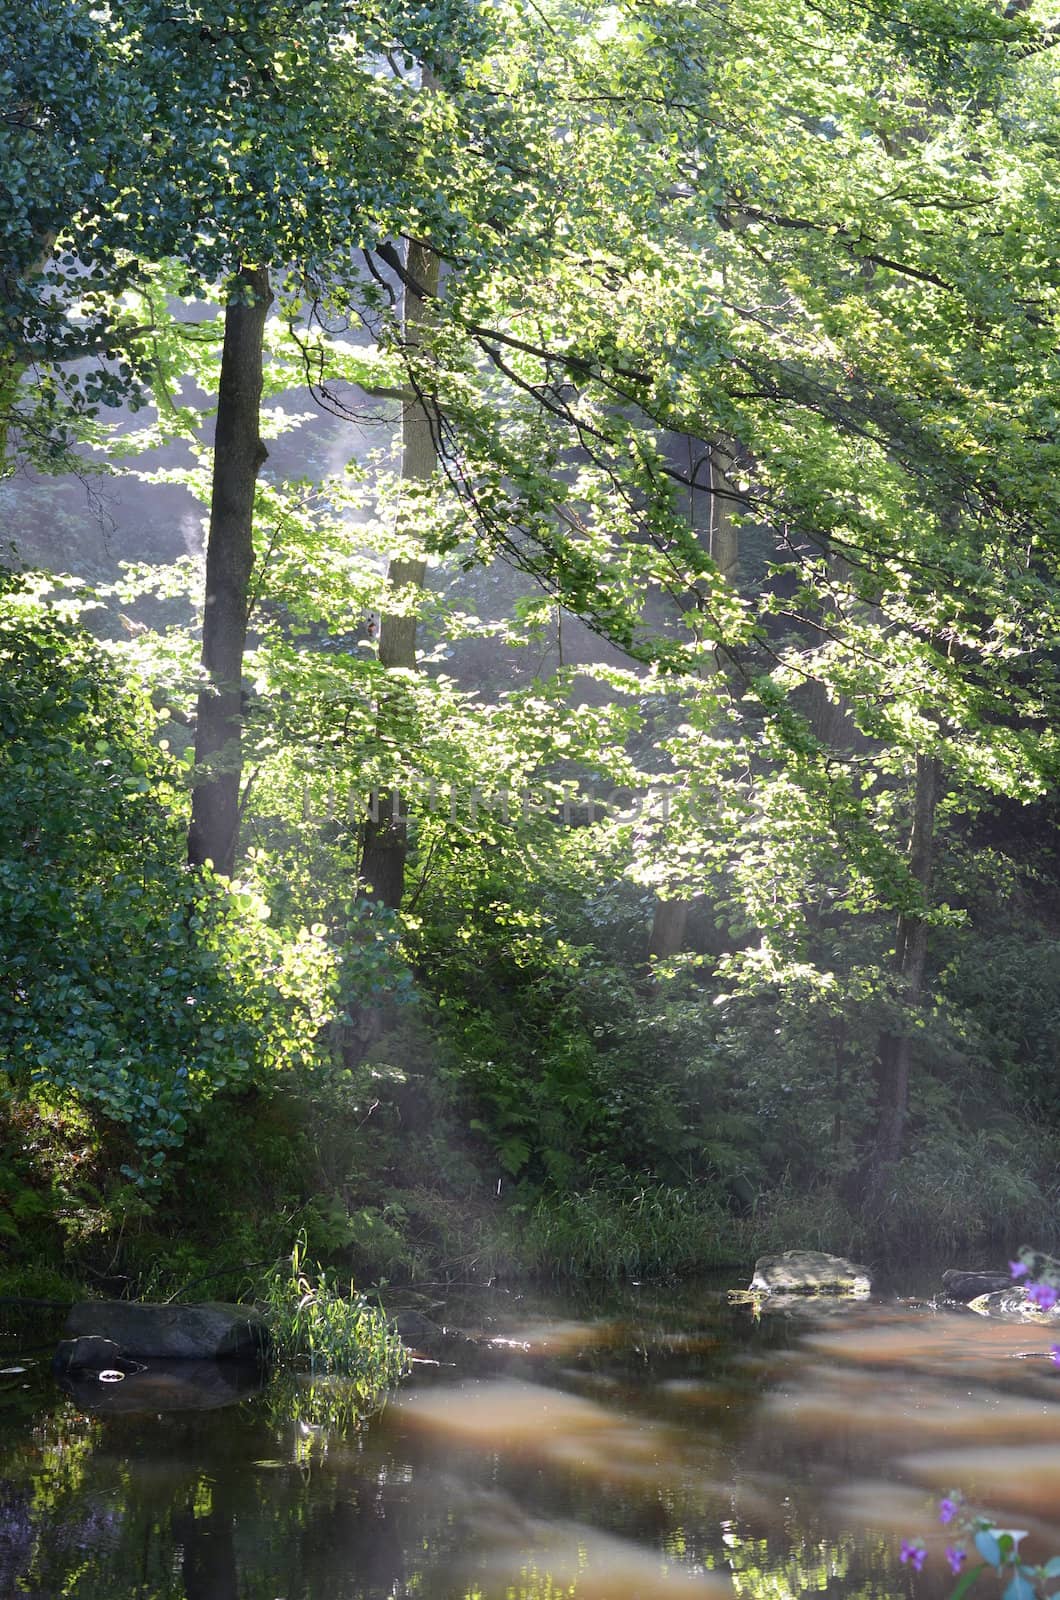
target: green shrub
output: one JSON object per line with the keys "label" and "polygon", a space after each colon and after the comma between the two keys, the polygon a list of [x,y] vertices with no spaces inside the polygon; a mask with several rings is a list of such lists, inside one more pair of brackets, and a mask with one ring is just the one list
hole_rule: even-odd
{"label": "green shrub", "polygon": [[71,1092],[130,1134],[124,1171],[135,1183],[153,1183],[182,1144],[190,1118],[218,1092],[312,1057],[327,996],[327,952],[319,939],[295,939],[266,926],[267,908],[255,897],[185,868],[184,799],[175,765],[151,742],[157,716],[142,693],[125,682],[102,648],[46,607],[16,592],[0,595],[0,972],[0,1044],[13,1087],[57,1104]]}

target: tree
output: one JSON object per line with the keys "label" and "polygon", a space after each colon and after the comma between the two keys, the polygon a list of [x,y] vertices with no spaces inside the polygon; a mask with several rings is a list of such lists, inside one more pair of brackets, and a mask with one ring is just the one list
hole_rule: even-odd
{"label": "tree", "polygon": [[202,665],[208,680],[199,696],[196,720],[195,761],[207,774],[194,787],[188,853],[193,866],[211,861],[220,874],[232,876],[238,835],[242,757],[242,673],[248,616],[250,579],[254,561],[253,524],[256,479],[267,454],[260,437],[260,405],[263,380],[263,338],[272,293],[267,268],[244,268],[236,281],[226,313],[214,443],[213,482],[207,550]]}
{"label": "tree", "polygon": [[[380,811],[378,794],[373,797],[372,811],[366,820],[360,873],[370,892],[390,908],[399,909],[403,897],[407,846],[407,802],[394,786]],[[387,585],[404,609],[383,609],[379,625],[379,662],[389,673],[402,674],[416,671],[417,603],[426,575],[426,560],[418,553],[390,560]],[[439,425],[429,395],[417,387],[403,402],[401,424],[401,478],[412,490],[430,484],[438,465],[437,431]],[[439,292],[439,259],[430,247],[410,241],[407,254],[404,291],[403,344],[420,349],[428,335],[431,308]],[[413,500],[411,509],[399,510],[398,534],[417,540],[417,502]],[[382,687],[380,717],[385,723],[387,699],[401,693],[400,676],[395,683]]]}
{"label": "tree", "polygon": [[97,643],[38,599],[28,582],[8,579],[0,596],[0,721],[5,733],[0,759],[0,947],[5,975],[0,1004],[5,1069],[20,1092],[39,1103],[60,1103],[71,1092],[124,1132],[126,1177],[154,1184],[182,1143],[191,1117],[224,1088],[268,1081],[269,1072],[310,1055],[327,999],[328,976],[318,943],[304,942],[299,955],[269,929],[253,896],[230,899],[213,879],[191,878],[180,865],[181,795],[174,764],[153,742],[157,716],[150,702]]}
{"label": "tree", "polygon": [[[461,69],[457,53],[470,34],[459,6],[406,14],[402,6],[368,17],[339,0],[310,7],[254,3],[232,18],[207,5],[177,9],[135,0],[106,14],[79,8],[72,17],[47,17],[15,56],[8,103],[26,131],[10,154],[14,208],[7,230],[16,245],[7,304],[6,356],[0,353],[0,399],[14,403],[24,365],[36,347],[58,373],[69,356],[92,348],[101,361],[121,351],[129,358],[115,371],[97,365],[93,394],[112,400],[129,390],[143,364],[142,327],[131,334],[120,309],[122,292],[144,278],[139,257],[178,259],[187,293],[209,291],[220,281],[229,295],[215,453],[203,662],[208,681],[200,700],[199,760],[188,856],[232,871],[236,846],[240,777],[239,702],[250,568],[253,489],[261,458],[256,418],[270,264],[276,263],[288,316],[324,294],[339,308],[363,299],[351,259],[358,244],[384,238],[398,219],[433,226],[443,240],[461,218],[417,176],[423,157],[400,70],[381,78],[373,58],[388,49],[425,62],[443,84]],[[105,124],[107,93],[120,112],[114,129],[86,159],[77,80],[79,54],[89,65],[91,117]],[[89,339],[75,330],[86,281],[99,284],[97,318]],[[42,129],[62,156],[54,171],[41,161],[33,140]],[[42,271],[52,243],[63,253]],[[69,394],[81,384],[76,374],[64,379]],[[32,243],[20,239],[28,218]]]}
{"label": "tree", "polygon": [[[372,684],[391,717],[433,706],[430,761],[458,729],[496,726],[413,678],[420,555],[505,557],[629,658],[629,670],[598,666],[595,688],[624,700],[643,782],[679,777],[671,820],[642,837],[613,825],[636,883],[710,898],[720,998],[796,993],[841,1033],[856,1002],[865,1026],[856,1046],[838,1042],[836,1103],[867,1137],[874,1039],[882,1165],[899,1156],[920,1026],[931,997],[931,949],[963,915],[944,871],[947,840],[998,795],[1022,805],[1056,785],[1056,426],[1050,394],[1057,287],[1049,249],[1057,152],[1049,98],[1055,67],[1033,22],[974,0],[948,11],[922,0],[879,13],[844,4],[810,20],[794,0],[734,1],[722,11],[631,4],[602,11],[495,9],[506,38],[440,63],[438,92],[416,75],[432,51],[419,36],[383,70],[364,58],[384,34],[322,35],[317,57],[254,11],[250,30],[207,30],[241,133],[219,145],[242,177],[217,189],[220,223],[205,245],[190,226],[186,256],[212,251],[220,282],[246,261],[270,263],[280,304],[322,393],[345,319],[361,316],[405,368],[406,492],[378,663],[355,662],[341,623],[326,623],[331,660],[286,636],[284,703],[269,702],[290,742],[286,772],[311,750],[317,776],[346,759],[359,794],[369,787]],[[329,79],[353,162],[315,126],[288,146],[273,112],[320,102],[308,73]],[[210,758],[234,751],[247,549],[242,531],[222,722]],[[408,842],[403,824],[369,840],[363,873],[391,904],[399,902]],[[528,698],[510,767],[555,781],[563,758],[530,737],[537,711]],[[705,486],[730,511],[728,548],[711,547],[686,508]],[[305,231],[300,163],[324,174],[320,240]],[[365,209],[329,187],[338,169],[380,177]],[[240,773],[226,772],[226,832],[212,856],[229,861]],[[280,224],[259,205],[264,171],[293,204]],[[428,902],[441,847],[417,861],[417,904]],[[593,757],[627,777],[634,757],[616,743]],[[493,825],[460,846],[482,853],[510,839]],[[436,149],[452,156],[444,194],[431,173]],[[677,953],[680,929],[658,929],[657,950]],[[367,281],[349,265],[352,244],[363,246]],[[252,121],[277,134],[264,158]],[[276,795],[279,761],[257,792]],[[413,334],[429,304],[429,338]],[[664,706],[650,730],[646,699]]]}
{"label": "tree", "polygon": [[[1057,292],[1043,246],[1057,151],[1038,85],[1055,73],[1031,24],[982,4],[962,7],[956,23],[933,5],[902,7],[890,23],[851,7],[811,35],[786,5],[734,6],[721,18],[651,9],[617,13],[601,48],[552,59],[552,96],[572,117],[563,159],[564,226],[529,267],[453,283],[447,307],[455,381],[443,402],[458,441],[446,466],[466,491],[487,545],[500,546],[608,637],[668,674],[696,733],[669,750],[702,790],[712,783],[746,825],[683,836],[682,860],[698,836],[703,887],[744,894],[743,917],[766,939],[806,941],[805,909],[891,912],[898,932],[891,989],[896,1022],[884,1032],[881,1115],[892,1132],[905,1120],[905,1075],[931,920],[954,914],[926,901],[939,769],[946,771],[946,812],[1003,795],[1030,801],[1056,783],[1055,688],[1049,643],[1056,625],[1055,427],[1042,402]],[[736,502],[756,537],[755,585],[727,594],[717,569],[682,524],[675,492],[689,483],[667,454],[666,438],[685,435],[729,458]],[[850,708],[857,748],[835,751],[815,736],[800,705],[806,684]],[[647,627],[646,594],[697,597],[680,633]],[[723,722],[696,669],[720,647],[733,671]],[[576,107],[617,103],[639,113],[581,121]],[[909,789],[915,825],[906,831],[895,800]],[[621,189],[623,205],[600,205],[608,174]],[[827,846],[838,853],[840,872],[822,871]],[[591,246],[578,231],[595,205]]]}

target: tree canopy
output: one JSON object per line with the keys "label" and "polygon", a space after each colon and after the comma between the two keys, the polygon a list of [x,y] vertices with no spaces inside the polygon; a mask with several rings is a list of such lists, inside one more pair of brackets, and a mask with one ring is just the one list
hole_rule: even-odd
{"label": "tree canopy", "polygon": [[[1055,997],[1058,562],[1056,31],[1039,4],[710,3],[246,4],[233,9],[139,1],[102,7],[40,4],[4,39],[1,396],[8,461],[138,472],[209,499],[225,476],[220,319],[257,298],[257,384],[244,389],[246,439],[276,450],[244,463],[245,540],[226,666],[197,668],[192,606],[216,623],[220,605],[192,559],[164,573],[134,567],[91,599],[99,644],[12,600],[13,746],[4,759],[12,881],[49,962],[9,1000],[22,1035],[11,1073],[106,1105],[164,1168],[181,1062],[198,1048],[201,1109],[217,1090],[315,1072],[351,1119],[389,1083],[381,1166],[403,1116],[437,1127],[445,1187],[512,1186],[517,1217],[648,1184],[664,1209],[699,1181],[705,1226],[824,1191],[851,1237],[901,1227],[918,1184],[964,1172],[941,1216],[983,1229],[999,1192],[1032,1215],[1043,1196],[1038,1121],[1055,1136],[1054,1062],[1031,1019],[1035,991]],[[173,850],[187,781],[200,787],[229,730],[230,858],[222,875],[189,873]],[[63,995],[91,969],[89,1010],[99,1005],[100,921],[142,946],[126,1000],[70,1054]],[[17,796],[47,788],[56,806],[50,864],[79,955],[62,956]],[[155,1037],[157,942],[178,926],[177,989],[205,962],[210,1004]],[[388,804],[408,863],[386,909],[362,879],[366,842]],[[333,440],[369,417],[383,446],[347,469]],[[135,915],[125,900],[130,829],[147,855]],[[205,753],[191,742],[223,693],[225,728]],[[103,429],[101,406],[140,407],[146,426]],[[335,430],[318,458],[300,425],[311,412]],[[139,607],[131,636],[113,637],[116,605]],[[41,674],[61,686],[58,734]],[[94,843],[83,860],[61,840],[81,831]],[[366,1156],[365,1192],[387,1187]],[[378,642],[404,623],[402,652]],[[146,451],[183,451],[160,469]]]}

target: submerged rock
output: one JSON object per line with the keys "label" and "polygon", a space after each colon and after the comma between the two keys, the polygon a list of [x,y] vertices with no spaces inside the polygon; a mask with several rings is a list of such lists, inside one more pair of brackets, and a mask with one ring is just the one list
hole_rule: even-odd
{"label": "submerged rock", "polygon": [[978,1297],[1001,1291],[1011,1286],[1011,1275],[1006,1272],[989,1272],[949,1269],[942,1273],[942,1285],[945,1296],[955,1301],[967,1304]]}
{"label": "submerged rock", "polygon": [[[197,1305],[102,1301],[77,1303],[71,1310],[64,1329],[72,1342],[90,1336],[113,1343],[119,1354],[136,1359],[189,1360],[237,1359],[262,1362],[269,1351],[270,1337],[264,1321],[252,1307],[214,1302]],[[108,1360],[104,1365],[119,1367],[121,1363]]]}
{"label": "submerged rock", "polygon": [[969,1302],[969,1309],[979,1315],[1035,1323],[1060,1324],[1060,1303],[1046,1311],[1041,1310],[1031,1301],[1025,1288],[1011,1284],[1005,1289],[980,1295]]}
{"label": "submerged rock", "polygon": [[121,1375],[142,1370],[142,1364],[126,1356],[117,1344],[110,1339],[94,1335],[86,1335],[62,1341],[57,1348],[53,1360],[53,1370],[57,1376],[79,1376],[85,1374],[96,1376],[105,1371],[113,1371]]}
{"label": "submerged rock", "polygon": [[761,1257],[756,1263],[749,1292],[764,1294],[788,1293],[805,1294],[834,1294],[867,1296],[871,1289],[871,1275],[867,1268],[840,1257],[821,1252],[792,1250],[776,1255]]}
{"label": "submerged rock", "polygon": [[526,1343],[518,1340],[499,1340],[439,1324],[417,1310],[399,1311],[390,1318],[390,1327],[397,1332],[413,1359],[455,1367],[468,1374],[495,1372],[528,1353]]}
{"label": "submerged rock", "polygon": [[106,1382],[105,1372],[70,1371],[59,1380],[60,1386],[82,1410],[97,1414],[121,1414],[211,1410],[234,1404],[261,1388],[262,1376],[257,1364],[229,1360],[219,1361],[180,1360],[173,1362],[153,1362],[149,1368],[141,1367],[130,1372],[119,1382]]}
{"label": "submerged rock", "polygon": [[408,1348],[424,1355],[432,1355],[452,1338],[447,1329],[417,1310],[402,1310],[390,1319],[390,1325]]}

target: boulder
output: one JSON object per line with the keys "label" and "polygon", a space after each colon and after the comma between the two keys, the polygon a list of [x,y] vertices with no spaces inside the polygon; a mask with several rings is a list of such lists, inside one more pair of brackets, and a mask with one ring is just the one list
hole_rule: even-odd
{"label": "boulder", "polygon": [[251,1307],[214,1302],[196,1305],[178,1304],[154,1304],[119,1301],[97,1301],[77,1303],[70,1311],[64,1330],[71,1341],[91,1336],[111,1341],[122,1355],[135,1359],[188,1360],[236,1359],[262,1362],[267,1355],[270,1342],[268,1330],[261,1316]]}
{"label": "boulder", "polygon": [[950,1269],[943,1272],[942,1277],[943,1292],[947,1298],[966,1304],[978,1297],[1011,1288],[1012,1280],[1009,1272],[987,1272]]}
{"label": "boulder", "polygon": [[835,1294],[867,1296],[871,1288],[871,1276],[868,1269],[849,1260],[821,1252],[792,1250],[779,1255],[761,1257],[756,1263],[750,1289],[752,1294]]}
{"label": "boulder", "polygon": [[1047,1311],[1040,1310],[1028,1297],[1026,1289],[1020,1286],[1010,1284],[1008,1288],[978,1296],[969,1302],[969,1309],[981,1316],[1006,1318],[1023,1322],[1054,1324],[1060,1324],[1060,1303]]}

